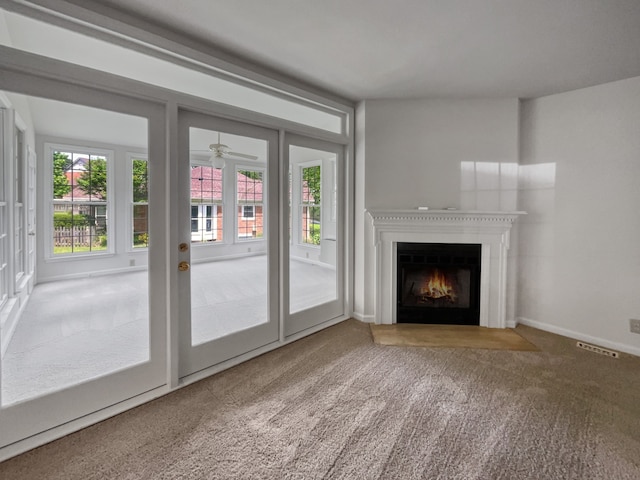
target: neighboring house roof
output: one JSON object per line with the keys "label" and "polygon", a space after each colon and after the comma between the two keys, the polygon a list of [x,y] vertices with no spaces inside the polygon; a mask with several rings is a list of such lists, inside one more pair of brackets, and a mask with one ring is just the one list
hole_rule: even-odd
{"label": "neighboring house roof", "polygon": [[71,170],[64,173],[67,179],[72,188],[69,193],[63,196],[60,200],[73,201],[99,201],[104,200],[98,196],[94,195],[93,197],[89,196],[86,192],[79,187],[77,179],[84,173],[84,170]]}
{"label": "neighboring house roof", "polygon": [[[222,170],[205,166],[196,166],[191,168],[191,199],[201,201],[222,201]],[[263,182],[260,180],[253,179],[241,173],[237,173],[237,180],[238,200],[243,203],[261,203],[263,199]],[[68,194],[62,197],[62,200],[88,201],[92,200],[78,185],[77,180],[85,171],[84,166],[89,159],[78,159],[74,164],[73,169],[65,172],[66,176],[73,188]],[[100,200],[99,198],[93,198],[93,200]],[[85,162],[80,162],[80,160],[85,160]]]}
{"label": "neighboring house roof", "polygon": [[67,179],[72,188],[70,192],[62,197],[61,200],[70,201],[99,201],[103,200],[100,196],[94,195],[93,198],[80,188],[78,184],[78,178],[87,171],[87,165],[90,159],[86,157],[78,157],[73,163],[70,169],[64,172]]}
{"label": "neighboring house roof", "polygon": [[[222,201],[222,170],[206,166],[194,166],[191,170],[191,199],[202,201]],[[253,179],[239,172],[237,174],[237,183],[238,201],[246,203],[260,203],[263,199],[263,182],[260,180]]]}

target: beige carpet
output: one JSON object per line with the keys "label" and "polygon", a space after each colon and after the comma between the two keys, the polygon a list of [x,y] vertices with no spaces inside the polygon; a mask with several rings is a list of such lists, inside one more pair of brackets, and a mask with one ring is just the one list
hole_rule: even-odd
{"label": "beige carpet", "polygon": [[382,345],[395,346],[437,347],[454,348],[471,348],[526,351],[538,351],[537,347],[521,336],[513,329],[496,329],[476,326],[454,325],[432,325],[410,324],[376,325],[372,324],[370,327],[375,343]]}
{"label": "beige carpet", "polygon": [[521,326],[516,331],[540,348],[539,352],[474,349],[390,348],[373,343],[368,325],[350,320],[82,431],[0,464],[0,479],[18,479],[336,479],[600,479],[640,479],[640,358],[623,355],[616,360],[575,348],[575,341]]}

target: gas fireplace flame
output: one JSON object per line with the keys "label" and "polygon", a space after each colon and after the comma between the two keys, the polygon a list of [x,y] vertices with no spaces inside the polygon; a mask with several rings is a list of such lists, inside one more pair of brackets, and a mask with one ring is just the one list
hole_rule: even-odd
{"label": "gas fireplace flame", "polygon": [[455,302],[457,297],[455,290],[444,274],[441,273],[438,269],[434,269],[431,275],[423,284],[421,288],[420,294],[423,298],[435,300],[440,299],[446,299],[451,302]]}

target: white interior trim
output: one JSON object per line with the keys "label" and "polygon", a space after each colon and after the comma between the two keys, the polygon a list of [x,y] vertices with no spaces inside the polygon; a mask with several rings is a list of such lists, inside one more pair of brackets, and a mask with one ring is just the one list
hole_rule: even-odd
{"label": "white interior trim", "polygon": [[561,327],[545,322],[538,321],[523,317],[517,317],[517,324],[521,324],[541,330],[578,340],[626,353],[640,357],[640,348],[629,345],[611,341],[588,335],[569,329]]}
{"label": "white interior trim", "polygon": [[480,326],[495,328],[507,328],[506,312],[507,253],[509,248],[510,230],[517,217],[525,212],[488,212],[435,210],[431,211],[413,210],[384,210],[372,209],[367,212],[373,228],[373,244],[375,248],[375,271],[376,285],[374,295],[375,312],[374,317],[376,324],[389,324],[396,323],[396,255],[398,242],[481,244]]}

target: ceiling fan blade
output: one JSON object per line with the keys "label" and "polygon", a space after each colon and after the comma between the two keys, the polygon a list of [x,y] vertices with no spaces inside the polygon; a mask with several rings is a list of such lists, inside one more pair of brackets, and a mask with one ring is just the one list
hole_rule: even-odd
{"label": "ceiling fan blade", "polygon": [[253,155],[240,153],[236,152],[228,151],[229,152],[225,152],[225,154],[230,156],[248,159],[252,160],[256,160],[260,157]]}

